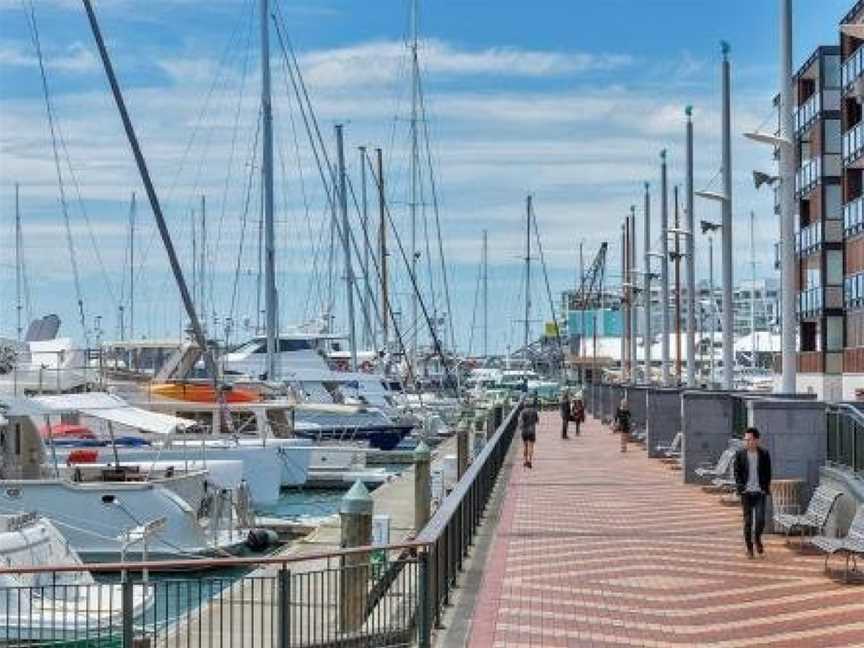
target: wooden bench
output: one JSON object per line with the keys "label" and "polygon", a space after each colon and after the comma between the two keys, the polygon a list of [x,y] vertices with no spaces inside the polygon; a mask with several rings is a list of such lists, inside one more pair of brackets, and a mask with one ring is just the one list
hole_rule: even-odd
{"label": "wooden bench", "polygon": [[803,546],[803,538],[806,531],[813,535],[818,535],[822,534],[829,517],[842,491],[821,484],[814,492],[809,502],[806,510],[803,514],[775,513],[773,517],[775,528],[782,529],[788,539],[791,533],[796,530],[800,533],[799,551]]}
{"label": "wooden bench", "polygon": [[839,553],[845,556],[844,582],[848,582],[849,565],[851,561],[853,571],[857,571],[857,555],[864,555],[864,505],[860,505],[857,509],[846,536],[842,538],[836,538],[823,535],[818,535],[810,539],[811,544],[824,552],[826,556],[824,570],[829,572],[829,561],[832,556]]}

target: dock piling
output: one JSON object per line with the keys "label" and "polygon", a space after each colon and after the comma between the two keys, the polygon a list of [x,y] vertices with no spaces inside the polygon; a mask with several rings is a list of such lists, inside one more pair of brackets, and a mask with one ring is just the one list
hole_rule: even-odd
{"label": "dock piling", "polygon": [[[367,602],[367,588],[369,564],[369,553],[361,553],[341,557],[341,585],[339,595],[339,613],[340,631],[351,632],[362,628],[365,621]],[[360,547],[370,545],[372,538],[372,523],[374,503],[365,486],[358,480],[341,500],[340,507],[341,533],[341,548]]]}
{"label": "dock piling", "polygon": [[426,525],[430,517],[431,493],[431,452],[428,446],[421,440],[414,452],[415,482],[414,523],[415,532],[419,533]]}

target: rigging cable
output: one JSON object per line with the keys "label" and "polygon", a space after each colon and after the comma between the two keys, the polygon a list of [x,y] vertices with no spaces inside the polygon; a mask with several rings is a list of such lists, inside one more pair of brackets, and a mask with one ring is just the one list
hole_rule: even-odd
{"label": "rigging cable", "polygon": [[539,233],[539,228],[536,216],[532,206],[532,212],[531,216],[534,224],[535,237],[538,248],[539,256],[543,272],[548,301],[549,301],[550,312],[553,320],[554,329],[559,353],[558,361],[560,368],[563,368],[564,353],[562,340],[560,334],[558,319],[555,310],[553,297],[548,276],[542,244]]}
{"label": "rigging cable", "polygon": [[85,344],[89,347],[89,332],[87,328],[85,311],[79,271],[72,233],[68,206],[59,155],[54,113],[50,97],[35,14],[35,9],[31,0],[29,1],[28,21],[31,33],[31,38],[36,51],[40,72],[43,95],[50,133],[55,171],[57,176],[61,207],[64,221],[67,246],[69,252],[80,323],[85,340]]}

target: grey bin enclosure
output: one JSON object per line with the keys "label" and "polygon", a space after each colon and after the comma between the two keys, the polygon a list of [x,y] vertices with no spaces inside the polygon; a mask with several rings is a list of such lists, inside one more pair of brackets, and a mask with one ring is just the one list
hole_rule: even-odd
{"label": "grey bin enclosure", "polygon": [[728,445],[733,433],[733,425],[735,400],[729,392],[685,390],[682,395],[682,428],[683,434],[682,447],[683,479],[685,483],[705,483],[696,475],[695,470],[702,464],[715,462]]}
{"label": "grey bin enclosure", "polygon": [[649,457],[660,457],[665,456],[656,450],[658,445],[668,446],[682,427],[681,390],[674,388],[648,388],[646,395],[646,444]]}
{"label": "grey bin enclosure", "polygon": [[748,424],[760,430],[761,443],[771,454],[773,479],[799,479],[807,484],[803,494],[807,499],[818,484],[820,467],[824,465],[827,458],[827,419],[824,403],[811,400],[797,400],[768,398],[747,401],[748,415]]}

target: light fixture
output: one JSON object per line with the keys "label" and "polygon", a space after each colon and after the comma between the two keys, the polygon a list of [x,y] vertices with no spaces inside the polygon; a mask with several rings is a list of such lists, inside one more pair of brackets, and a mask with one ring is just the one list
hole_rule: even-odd
{"label": "light fixture", "polygon": [[770,145],[775,147],[788,146],[792,146],[792,142],[789,140],[780,136],[768,133],[757,131],[745,132],[744,136],[749,139],[756,142]]}
{"label": "light fixture", "polygon": [[715,201],[720,202],[725,202],[727,199],[725,195],[720,193],[704,190],[702,191],[696,191],[695,195],[701,198]]}
{"label": "light fixture", "polygon": [[779,176],[774,176],[767,173],[756,170],[753,171],[753,179],[754,185],[757,190],[761,188],[762,185],[767,184],[772,185],[779,180]]}
{"label": "light fixture", "polygon": [[700,223],[701,230],[703,234],[719,230],[722,228],[722,224],[713,223],[709,221],[701,220]]}

